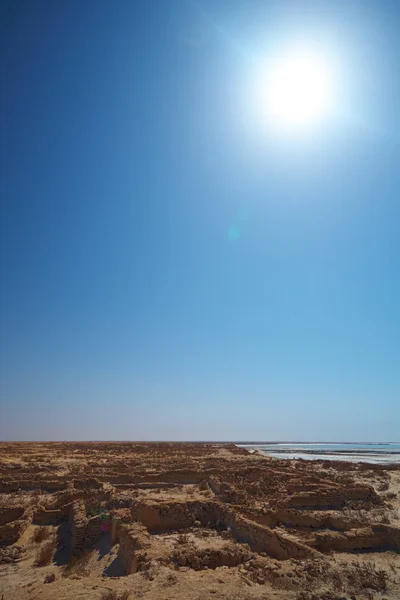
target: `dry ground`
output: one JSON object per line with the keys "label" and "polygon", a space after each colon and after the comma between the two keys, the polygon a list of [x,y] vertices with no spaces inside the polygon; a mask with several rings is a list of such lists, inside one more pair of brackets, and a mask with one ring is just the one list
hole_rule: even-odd
{"label": "dry ground", "polygon": [[72,600],[85,599],[121,600],[230,599],[323,600],[400,599],[400,494],[400,468],[325,461],[275,460],[227,444],[121,443],[4,443],[0,445],[0,599],[5,600]]}

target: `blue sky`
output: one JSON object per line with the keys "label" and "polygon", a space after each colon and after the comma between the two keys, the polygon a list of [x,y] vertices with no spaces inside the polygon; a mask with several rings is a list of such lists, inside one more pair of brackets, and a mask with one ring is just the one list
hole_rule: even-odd
{"label": "blue sky", "polygon": [[[355,440],[397,440],[400,416],[399,319],[400,290],[399,263],[400,8],[397,2],[221,0],[82,1],[3,2],[0,11],[0,153],[1,222],[0,227],[0,439]],[[299,38],[324,44],[337,63],[336,109],[320,127],[297,136],[271,134],[252,112],[248,100],[257,61]]]}

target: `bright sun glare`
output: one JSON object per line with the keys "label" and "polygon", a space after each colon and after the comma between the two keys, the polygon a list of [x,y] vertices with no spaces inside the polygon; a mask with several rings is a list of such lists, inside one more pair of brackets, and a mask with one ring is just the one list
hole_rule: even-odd
{"label": "bright sun glare", "polygon": [[307,128],[315,124],[330,111],[332,104],[332,74],[326,60],[316,52],[312,52],[297,49],[286,53],[279,57],[268,66],[258,78],[257,102],[269,126],[289,131]]}

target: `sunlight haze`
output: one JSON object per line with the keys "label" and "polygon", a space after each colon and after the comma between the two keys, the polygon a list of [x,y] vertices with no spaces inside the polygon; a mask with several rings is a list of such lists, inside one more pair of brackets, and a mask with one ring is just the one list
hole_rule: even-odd
{"label": "sunlight haze", "polygon": [[133,1],[6,2],[0,7],[0,124],[1,262],[0,327],[0,440],[90,440],[395,441],[399,439],[400,397],[399,157],[400,5],[396,1],[260,0]]}

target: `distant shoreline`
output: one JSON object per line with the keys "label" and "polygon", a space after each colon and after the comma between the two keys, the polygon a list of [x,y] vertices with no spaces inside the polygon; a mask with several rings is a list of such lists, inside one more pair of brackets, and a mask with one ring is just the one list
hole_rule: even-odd
{"label": "distant shoreline", "polygon": [[[243,441],[241,442],[237,441],[232,443],[243,446],[248,445],[248,446],[259,445],[361,445],[359,446],[368,445],[383,445],[381,446],[396,444],[400,444],[400,442],[393,441],[383,442],[351,442],[347,441],[339,442],[321,441],[317,442],[313,441],[291,441],[261,441],[257,442]],[[220,442],[223,443],[230,443],[228,442]]]}
{"label": "distant shoreline", "polygon": [[259,453],[272,458],[281,459],[324,460],[352,462],[365,462],[373,464],[392,464],[399,465],[400,461],[400,444],[395,442],[363,442],[340,443],[336,442],[322,442],[318,443],[314,442],[275,442],[271,443],[256,443],[239,444],[237,445],[251,452],[257,451]]}

